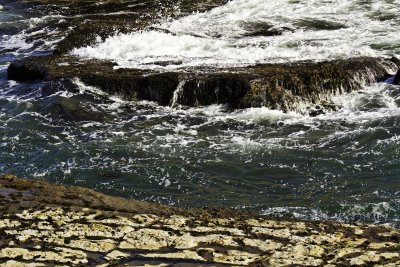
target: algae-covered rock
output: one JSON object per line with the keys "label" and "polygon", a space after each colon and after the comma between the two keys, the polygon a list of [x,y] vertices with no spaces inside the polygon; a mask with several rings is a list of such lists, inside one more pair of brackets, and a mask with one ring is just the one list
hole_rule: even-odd
{"label": "algae-covered rock", "polygon": [[[12,63],[8,69],[8,78],[19,81],[25,81],[35,79],[41,79],[48,82],[62,81],[78,79],[86,85],[96,87],[110,94],[117,95],[127,100],[143,100],[154,101],[161,105],[180,105],[192,107],[216,104],[228,104],[232,108],[267,107],[273,109],[301,111],[299,107],[304,106],[312,107],[321,106],[330,110],[333,106],[329,103],[331,96],[351,92],[385,79],[390,76],[390,72],[398,69],[396,62],[387,59],[363,57],[321,62],[308,62],[281,64],[265,64],[241,68],[219,69],[190,68],[167,72],[160,72],[148,70],[115,68],[115,64],[109,61],[83,60],[70,56],[54,55],[43,57],[30,57]],[[46,85],[44,94],[54,91]],[[323,112],[322,109],[315,108],[314,113]]]}

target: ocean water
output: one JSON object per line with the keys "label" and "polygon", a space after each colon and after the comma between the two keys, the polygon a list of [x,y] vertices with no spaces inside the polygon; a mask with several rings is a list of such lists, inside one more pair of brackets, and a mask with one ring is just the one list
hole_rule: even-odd
{"label": "ocean water", "polygon": [[[400,1],[383,1],[329,0],[325,1],[293,0],[278,1],[268,0],[235,0],[205,13],[198,13],[175,20],[168,20],[152,26],[158,30],[147,30],[125,34],[117,34],[94,46],[75,49],[72,53],[81,57],[113,60],[122,67],[147,68],[160,68],[157,62],[174,61],[181,64],[171,64],[161,68],[168,69],[202,65],[219,67],[238,66],[260,63],[289,62],[304,60],[322,60],[360,56],[400,55],[400,37],[395,33],[400,31],[399,17]],[[280,32],[282,35],[268,36],[272,32]]]}
{"label": "ocean water", "polygon": [[[42,83],[19,83],[6,80],[6,70],[10,62],[24,56],[49,54],[62,36],[54,26],[66,19],[58,13],[43,14],[34,10],[26,12],[13,8],[9,1],[0,1],[0,67],[0,173],[11,173],[21,176],[89,187],[112,195],[159,202],[185,207],[224,206],[278,217],[383,223],[400,227],[400,87],[385,83],[375,84],[357,92],[336,97],[334,101],[341,106],[339,110],[313,117],[306,114],[258,108],[229,111],[223,105],[184,109],[180,107],[162,107],[150,102],[125,101],[75,80],[79,92],[61,92],[45,97],[41,94]],[[396,33],[400,31],[400,1],[287,1],[235,0],[205,13],[197,13],[175,20],[167,19],[154,25],[152,30],[115,35],[93,46],[75,49],[72,53],[85,58],[113,59],[121,67],[164,69],[177,69],[190,66],[231,67],[267,62],[288,62],[300,60],[320,60],[358,56],[400,56],[400,37]],[[282,35],[261,37],[259,29],[282,30]]]}

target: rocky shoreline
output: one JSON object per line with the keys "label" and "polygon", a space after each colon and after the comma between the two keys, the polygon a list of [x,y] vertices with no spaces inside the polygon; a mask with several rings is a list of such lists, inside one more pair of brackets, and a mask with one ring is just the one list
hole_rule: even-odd
{"label": "rocky shoreline", "polygon": [[[272,219],[249,213],[220,208],[202,209],[186,209],[108,196],[88,189],[58,185],[39,180],[27,180],[8,175],[0,176],[0,266],[121,266],[241,266],[400,266],[400,230],[381,225],[349,224],[328,222],[293,221]],[[81,59],[69,55],[73,48],[95,44],[97,38],[104,39],[118,32],[125,33],[149,28],[157,20],[167,17],[175,18],[197,11],[204,11],[223,4],[225,0],[182,1],[162,1],[26,0],[8,4],[37,13],[60,17],[55,24],[53,19],[45,27],[53,28],[55,33],[50,37],[34,26],[29,32],[37,33],[28,40],[35,47],[41,45],[46,38],[61,39],[50,55],[31,56],[11,62],[7,72],[8,79],[33,84],[39,81],[42,85],[42,95],[47,96],[59,91],[79,91],[80,84],[94,87],[127,100],[149,100],[165,106],[195,107],[216,104],[228,104],[231,109],[256,107],[305,112],[316,115],[338,108],[331,101],[332,96],[359,90],[365,86],[392,78],[394,84],[400,84],[400,59],[362,57],[320,62],[302,62],[283,64],[265,64],[246,67],[222,69],[198,67],[165,72],[136,69],[116,68],[115,62]],[[283,34],[259,24],[252,34],[266,36]]]}
{"label": "rocky shoreline", "polygon": [[385,226],[360,224],[347,224],[331,222],[288,221],[265,218],[253,214],[224,209],[183,209],[157,204],[108,196],[89,189],[52,184],[45,181],[21,179],[10,175],[0,176],[0,266],[53,266],[57,265],[80,266],[86,265],[101,266],[217,266],[338,266],[400,266],[400,230]]}

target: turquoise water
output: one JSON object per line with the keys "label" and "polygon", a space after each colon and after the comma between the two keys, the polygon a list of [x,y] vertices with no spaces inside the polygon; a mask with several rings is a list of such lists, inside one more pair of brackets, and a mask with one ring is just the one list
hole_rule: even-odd
{"label": "turquoise water", "polygon": [[[45,97],[41,93],[42,83],[18,83],[6,80],[6,69],[9,63],[19,57],[49,53],[60,35],[50,26],[61,19],[54,17],[32,22],[27,16],[39,16],[33,13],[19,15],[15,10],[0,13],[0,25],[6,28],[5,23],[16,25],[17,29],[0,32],[0,173],[12,173],[20,176],[88,187],[110,194],[130,198],[155,201],[185,207],[222,206],[253,211],[261,214],[310,219],[326,219],[388,223],[398,227],[400,215],[400,87],[383,83],[364,88],[362,91],[336,98],[336,102],[342,106],[341,110],[313,117],[298,113],[285,113],[264,108],[242,110],[233,112],[225,110],[225,106],[212,106],[194,109],[183,109],[157,106],[153,103],[124,101],[86,86],[76,79],[77,91],[61,92]],[[51,34],[35,45],[26,41],[28,37],[43,29]],[[0,1],[0,5],[7,7],[7,3]]]}

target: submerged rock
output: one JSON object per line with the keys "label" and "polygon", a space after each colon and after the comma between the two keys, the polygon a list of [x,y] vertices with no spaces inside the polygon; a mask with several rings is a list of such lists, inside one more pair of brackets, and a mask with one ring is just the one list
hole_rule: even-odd
{"label": "submerged rock", "polygon": [[358,224],[354,225],[330,222],[289,221],[272,219],[228,209],[196,209],[188,210],[156,204],[107,196],[88,189],[51,184],[45,181],[20,179],[13,176],[0,176],[0,266],[40,266],[57,265],[79,266],[91,264],[96,265],[112,265],[125,264],[131,266],[155,265],[182,266],[316,266],[400,266],[399,241],[400,231],[386,226]]}
{"label": "submerged rock", "polygon": [[246,36],[273,36],[282,35],[284,32],[293,31],[293,29],[286,27],[276,27],[273,25],[266,23],[256,22],[258,23],[247,23],[242,25],[242,26],[246,31],[247,32],[243,35]]}
{"label": "submerged rock", "polygon": [[304,28],[308,30],[336,30],[340,29],[347,28],[347,26],[341,23],[335,22],[336,21],[323,20],[319,20],[314,18],[311,18],[307,19],[303,19],[297,20],[294,25],[300,28]]}
{"label": "submerged rock", "polygon": [[[190,68],[182,69],[172,72],[162,72],[134,69],[125,69],[115,68],[115,64],[107,61],[89,60],[82,60],[69,56],[56,55],[43,57],[30,57],[12,63],[8,69],[8,78],[13,80],[24,81],[35,79],[41,79],[47,81],[72,80],[77,78],[85,84],[90,86],[94,86],[110,94],[117,95],[127,100],[143,100],[154,101],[161,105],[180,105],[193,107],[215,104],[229,104],[231,108],[265,107],[287,111],[292,110],[305,112],[317,105],[329,110],[331,96],[353,91],[385,79],[390,72],[398,68],[395,61],[382,58],[361,57],[344,60],[337,60],[322,62],[306,62],[282,64],[265,64],[241,68],[219,69]],[[52,91],[46,87],[46,92]]]}

